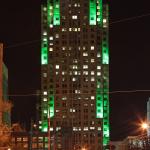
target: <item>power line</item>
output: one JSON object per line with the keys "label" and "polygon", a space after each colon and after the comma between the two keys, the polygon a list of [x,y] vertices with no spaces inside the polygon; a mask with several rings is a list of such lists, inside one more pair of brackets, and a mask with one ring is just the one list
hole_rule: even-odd
{"label": "power line", "polygon": [[148,14],[145,14],[137,16],[126,18],[115,21],[109,23],[110,25],[113,24],[124,22],[133,20],[145,17],[150,16],[150,13],[146,13]]}
{"label": "power line", "polygon": [[[150,90],[121,90],[123,91],[119,90],[121,91],[111,91],[106,93],[111,94],[118,94],[121,93],[119,94],[129,93],[133,93],[146,92],[150,92]],[[16,97],[24,97],[35,96],[39,96],[43,94],[33,93],[29,93],[31,94],[10,94],[7,96]],[[86,95],[91,95],[91,93],[81,93],[83,94],[77,93],[65,93],[65,95],[74,95],[72,94],[83,95],[81,94]],[[101,94],[105,93],[107,92],[101,92]],[[58,95],[63,95],[61,94],[55,94]]]}
{"label": "power line", "polygon": [[[137,16],[126,18],[111,22],[108,24],[110,25],[118,23],[120,23],[133,20],[145,17],[150,16],[150,13],[146,13],[148,14],[145,14]],[[30,40],[32,41],[28,41],[15,44],[5,47],[5,49],[7,49],[17,47],[28,45],[35,43],[41,42],[41,40]]]}

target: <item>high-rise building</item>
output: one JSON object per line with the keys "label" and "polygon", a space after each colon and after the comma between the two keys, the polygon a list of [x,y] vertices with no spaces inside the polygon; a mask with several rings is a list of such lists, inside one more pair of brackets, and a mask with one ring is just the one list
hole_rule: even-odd
{"label": "high-rise building", "polygon": [[6,66],[3,62],[3,44],[0,43],[0,124],[4,124],[8,126],[10,126],[11,122],[10,117],[11,106],[8,99],[8,70]]}
{"label": "high-rise building", "polygon": [[41,90],[42,94],[41,99],[41,125],[40,127],[42,131],[46,132],[50,129],[50,141],[51,149],[54,150],[58,149],[65,150],[82,149],[80,148],[86,147],[90,150],[102,150],[104,146],[108,144],[109,140],[109,65],[109,58],[108,35],[108,5],[105,1],[101,0],[42,0],[41,15],[42,20],[41,39]]}

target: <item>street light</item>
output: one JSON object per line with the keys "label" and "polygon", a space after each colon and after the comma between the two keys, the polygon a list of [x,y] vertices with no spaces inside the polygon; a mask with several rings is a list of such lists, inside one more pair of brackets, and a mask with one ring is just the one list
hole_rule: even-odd
{"label": "street light", "polygon": [[142,127],[143,130],[147,130],[149,127],[148,123],[142,123],[141,127]]}

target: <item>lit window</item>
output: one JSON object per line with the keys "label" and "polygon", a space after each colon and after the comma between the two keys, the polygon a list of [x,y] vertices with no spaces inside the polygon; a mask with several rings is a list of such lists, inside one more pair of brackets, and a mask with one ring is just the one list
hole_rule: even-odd
{"label": "lit window", "polygon": [[97,53],[97,57],[100,57],[101,56],[100,53]]}
{"label": "lit window", "polygon": [[93,71],[91,71],[91,75],[94,75],[96,73]]}
{"label": "lit window", "polygon": [[66,50],[66,47],[62,47],[62,50]]}
{"label": "lit window", "polygon": [[88,127],[84,127],[83,131],[84,129],[84,131],[88,131]]}
{"label": "lit window", "polygon": [[50,127],[50,131],[53,131],[53,127]]}
{"label": "lit window", "polygon": [[60,112],[60,110],[56,110],[56,112]]}
{"label": "lit window", "polygon": [[47,110],[44,110],[44,113],[47,114]]}
{"label": "lit window", "polygon": [[56,69],[59,69],[59,65],[56,65]]}
{"label": "lit window", "polygon": [[93,59],[91,59],[91,63],[94,63],[96,61]]}
{"label": "lit window", "polygon": [[97,66],[97,69],[101,69],[101,66]]}
{"label": "lit window", "polygon": [[90,130],[95,130],[95,127],[90,127]]}
{"label": "lit window", "polygon": [[44,30],[43,35],[47,35],[47,32],[45,31]]}
{"label": "lit window", "polygon": [[88,71],[83,71],[83,75],[88,75]]}
{"label": "lit window", "polygon": [[57,34],[56,33],[55,38],[59,38],[59,34]]}
{"label": "lit window", "polygon": [[77,19],[77,17],[78,16],[74,15],[73,14],[72,19]]}
{"label": "lit window", "polygon": [[43,38],[43,41],[47,41],[47,38]]}
{"label": "lit window", "polygon": [[88,56],[88,54],[89,53],[85,52],[84,51],[83,56]]}
{"label": "lit window", "polygon": [[47,95],[47,91],[45,91],[44,90],[43,95]]}
{"label": "lit window", "polygon": [[83,65],[83,69],[88,69],[88,65]]}
{"label": "lit window", "polygon": [[47,101],[47,98],[43,98],[43,101]]}
{"label": "lit window", "polygon": [[87,47],[83,46],[83,50],[87,49],[85,48]]}
{"label": "lit window", "polygon": [[91,50],[94,50],[94,46],[91,46]]}
{"label": "lit window", "polygon": [[47,73],[43,73],[43,77],[47,77]]}
{"label": "lit window", "polygon": [[95,96],[91,96],[91,99],[94,100],[95,98]]}
{"label": "lit window", "polygon": [[67,31],[66,28],[62,28],[62,32],[63,32]]}
{"label": "lit window", "polygon": [[78,31],[80,31],[80,28],[78,28]]}
{"label": "lit window", "polygon": [[100,76],[101,74],[101,72],[97,72],[97,76]]}
{"label": "lit window", "polygon": [[53,28],[53,26],[54,25],[50,24],[50,28]]}
{"label": "lit window", "polygon": [[53,40],[53,36],[50,36],[49,39],[52,40]]}
{"label": "lit window", "polygon": [[53,51],[53,48],[51,47],[50,46],[49,51]]}
{"label": "lit window", "polygon": [[91,77],[91,81],[95,81],[95,78],[93,77]]}
{"label": "lit window", "polygon": [[72,81],[76,81],[76,78],[74,77],[73,76]]}
{"label": "lit window", "polygon": [[69,31],[72,31],[72,28],[69,28]]}
{"label": "lit window", "polygon": [[105,19],[103,19],[103,23],[106,23],[107,20]]}

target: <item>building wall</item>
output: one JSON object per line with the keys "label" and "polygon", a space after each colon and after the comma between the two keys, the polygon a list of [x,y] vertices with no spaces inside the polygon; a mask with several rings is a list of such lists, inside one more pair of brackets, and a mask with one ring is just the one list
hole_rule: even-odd
{"label": "building wall", "polygon": [[51,137],[55,142],[51,144],[52,149],[58,149],[69,150],[74,148],[79,149],[84,146],[95,150],[101,150],[103,146],[108,144],[109,140],[109,98],[108,94],[109,90],[109,70],[108,33],[108,6],[103,4],[102,0],[76,1],[52,0],[44,0],[42,7],[42,32],[41,36],[42,40],[41,47],[41,89],[42,93],[41,106],[41,130],[47,132],[49,127],[48,122],[48,117],[50,117],[50,122]]}

